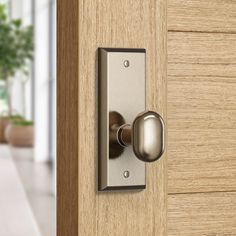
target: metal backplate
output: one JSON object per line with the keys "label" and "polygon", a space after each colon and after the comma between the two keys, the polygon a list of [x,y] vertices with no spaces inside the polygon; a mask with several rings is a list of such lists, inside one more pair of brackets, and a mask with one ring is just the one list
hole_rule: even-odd
{"label": "metal backplate", "polygon": [[111,117],[111,112],[121,114],[124,120],[120,119],[121,123],[131,124],[137,115],[141,112],[145,110],[145,92],[146,88],[145,83],[145,49],[126,49],[104,48],[99,48],[98,52],[99,70],[98,81],[99,89],[98,94],[99,98],[98,117],[99,115],[98,140],[98,156],[99,160],[98,181],[98,190],[135,189],[144,189],[146,185],[145,175],[145,163],[139,160],[134,154],[131,146],[118,150],[116,157],[112,156],[111,143],[108,141],[111,139],[109,129],[109,124]]}

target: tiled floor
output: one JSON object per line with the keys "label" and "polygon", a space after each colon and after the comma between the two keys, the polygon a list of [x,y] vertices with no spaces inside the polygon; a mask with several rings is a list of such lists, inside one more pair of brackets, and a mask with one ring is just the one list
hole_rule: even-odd
{"label": "tiled floor", "polygon": [[28,201],[22,184],[8,149],[6,146],[0,146],[0,209],[0,236],[40,236],[39,228],[36,222],[31,208]]}
{"label": "tiled floor", "polygon": [[[43,163],[37,163],[33,162],[32,154],[32,150],[28,149],[22,149],[10,148],[6,145],[0,145],[0,179],[5,179],[4,184],[0,181],[0,235],[9,236],[56,236],[56,215],[55,198],[53,194],[53,179],[51,167],[47,164]],[[19,206],[23,204],[28,206],[26,207],[21,206],[21,210],[18,210],[19,214],[26,214],[28,211],[28,220],[20,216],[17,221],[14,217],[10,217],[9,225],[14,225],[16,223],[27,230],[34,230],[34,231],[21,234],[19,230],[10,232],[8,228],[5,227],[4,233],[2,234],[1,219],[4,215],[1,209],[1,202],[2,192],[4,192],[6,205],[5,206],[5,211],[9,212],[10,205],[13,204]],[[11,200],[11,204],[8,200],[8,196],[10,191],[17,192],[14,194],[23,194],[22,198],[15,198]],[[2,171],[3,162],[8,163],[8,169],[6,168]],[[11,176],[10,180],[8,175],[15,176],[14,181],[13,181]],[[9,184],[11,179],[15,184],[15,185]],[[8,192],[4,191],[7,185],[9,190]],[[8,170],[11,165],[11,172]],[[19,187],[15,187],[16,183]]]}

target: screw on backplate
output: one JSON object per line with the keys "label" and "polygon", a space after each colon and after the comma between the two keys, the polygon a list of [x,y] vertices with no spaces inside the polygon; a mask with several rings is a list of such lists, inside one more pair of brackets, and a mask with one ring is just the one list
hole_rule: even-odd
{"label": "screw on backplate", "polygon": [[130,66],[130,64],[129,60],[125,60],[123,63],[126,68]]}
{"label": "screw on backplate", "polygon": [[125,170],[123,174],[124,178],[128,178],[130,176],[130,172],[126,170],[126,172]]}

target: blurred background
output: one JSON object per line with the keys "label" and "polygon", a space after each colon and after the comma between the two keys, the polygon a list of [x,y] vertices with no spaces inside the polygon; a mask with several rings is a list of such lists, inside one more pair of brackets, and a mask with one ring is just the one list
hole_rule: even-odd
{"label": "blurred background", "polygon": [[56,152],[56,0],[0,0],[0,176],[0,236],[52,236],[56,235]]}

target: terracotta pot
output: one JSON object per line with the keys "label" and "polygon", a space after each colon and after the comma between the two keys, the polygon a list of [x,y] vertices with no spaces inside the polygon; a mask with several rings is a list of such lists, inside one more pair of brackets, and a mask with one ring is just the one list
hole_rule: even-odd
{"label": "terracotta pot", "polygon": [[0,120],[0,142],[3,143],[7,142],[6,138],[5,137],[5,132],[7,125],[8,127],[9,122],[9,118],[7,117],[1,117]]}
{"label": "terracotta pot", "polygon": [[9,124],[8,125],[5,131],[5,137],[9,144],[16,147],[32,147],[33,145],[34,131],[34,127],[30,125],[24,126]]}

